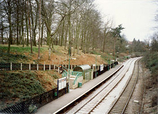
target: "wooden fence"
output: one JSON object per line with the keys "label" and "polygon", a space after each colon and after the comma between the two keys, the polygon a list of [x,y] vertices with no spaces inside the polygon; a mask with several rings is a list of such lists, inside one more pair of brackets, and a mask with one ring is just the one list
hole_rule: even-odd
{"label": "wooden fence", "polygon": [[[29,113],[29,107],[30,105],[34,105],[38,108],[41,108],[39,107],[43,106],[48,103],[67,93],[68,93],[69,85],[68,82],[66,88],[63,89],[58,92],[58,96],[57,93],[57,88],[53,89],[50,91],[44,93],[40,95],[34,97],[25,101],[23,101],[11,106],[4,109],[2,109],[1,108],[0,113]],[[17,64],[13,63],[12,64],[10,63],[6,63],[4,64],[0,64],[0,69],[3,70],[22,70],[24,68],[26,70],[30,69],[32,70],[36,70],[36,69],[40,70],[57,69],[58,67],[54,65],[54,68],[52,64],[50,68],[50,65],[46,65],[42,66],[44,65],[30,64],[32,65],[26,64],[21,64],[23,65],[16,63]],[[109,65],[104,65],[103,70],[101,70],[101,66],[96,66],[99,68],[95,70],[94,70],[93,74],[93,78],[95,78],[99,76],[107,71],[111,68],[113,68],[116,64],[117,66],[118,62],[115,62]],[[67,68],[69,66],[67,65],[62,65]],[[76,65],[72,66],[73,69]],[[17,67],[12,67],[15,66]],[[31,65],[31,69],[30,67]]]}
{"label": "wooden fence", "polygon": [[[49,64],[51,65],[41,64],[31,64],[17,63],[0,63],[0,70],[8,71],[11,70],[9,71],[16,70],[45,70],[43,71],[48,70],[59,69],[59,65],[53,65]],[[70,69],[72,69],[76,67],[78,65],[70,65]],[[68,69],[68,65],[61,65],[63,66]]]}

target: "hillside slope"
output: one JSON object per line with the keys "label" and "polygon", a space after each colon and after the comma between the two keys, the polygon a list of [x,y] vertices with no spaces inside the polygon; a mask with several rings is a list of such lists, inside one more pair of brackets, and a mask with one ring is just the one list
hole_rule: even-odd
{"label": "hillside slope", "polygon": [[[40,56],[41,57],[39,61],[38,58],[38,49],[37,47],[33,47],[33,54],[30,54],[30,47],[25,47],[12,45],[11,48],[11,52],[8,56],[7,51],[7,45],[0,45],[0,62],[16,62],[21,63],[19,62],[26,63],[37,63],[44,64],[45,61],[45,64],[68,64],[68,60],[69,58],[67,49],[64,49],[64,47],[58,46],[54,46],[54,52],[51,51],[50,57],[49,59],[49,55],[48,46],[45,46],[41,47]],[[75,65],[82,64],[90,64],[88,65],[95,64],[104,64],[108,63],[98,54],[100,53],[92,54],[84,54],[80,49],[77,55],[77,53],[75,55],[71,56],[71,59],[70,64],[77,64]],[[111,57],[112,56],[106,55],[107,56]],[[74,51],[78,52],[76,50]]]}
{"label": "hillside slope", "polygon": [[[49,71],[0,71],[0,104],[1,108],[3,108],[7,106],[7,105],[14,104],[14,103],[34,96],[50,90],[54,88],[56,88],[56,83],[57,79],[61,77],[61,74],[57,73],[57,71],[53,70]],[[11,48],[11,53],[7,55],[7,45],[0,45],[0,63],[11,63],[9,62],[18,63],[24,63],[29,64],[27,63],[36,64],[52,64],[56,65],[63,64],[68,64],[69,62],[68,50],[63,47],[59,46],[54,46],[54,52],[51,52],[51,55],[49,59],[49,55],[48,46],[42,46],[41,49],[41,56],[40,60],[36,59],[38,58],[38,49],[37,47],[33,47],[33,54],[30,54],[30,47],[25,47],[12,45]],[[113,58],[110,54],[102,53],[98,51],[92,52],[91,53],[93,54],[84,54],[80,49],[77,55],[77,52],[75,55],[71,56],[70,64],[75,65],[90,64],[88,65],[97,64],[107,64],[108,60]]]}

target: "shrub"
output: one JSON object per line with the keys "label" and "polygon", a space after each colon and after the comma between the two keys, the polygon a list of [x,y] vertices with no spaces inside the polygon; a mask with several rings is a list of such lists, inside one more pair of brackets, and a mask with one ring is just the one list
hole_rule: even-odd
{"label": "shrub", "polygon": [[35,74],[34,74],[31,72],[26,73],[21,71],[22,72],[8,73],[4,73],[3,76],[4,74],[3,80],[0,80],[0,86],[1,86],[0,90],[1,94],[0,95],[0,99],[7,99],[13,97],[13,98],[17,98],[26,99],[36,95],[45,92],[45,90],[42,86],[40,82],[36,79]]}
{"label": "shrub", "polygon": [[149,83],[148,87],[149,85],[149,89],[153,84],[154,85],[156,85],[158,81],[158,52],[147,52],[144,56],[143,60],[146,66],[146,67],[150,69],[152,78],[151,83],[152,85],[150,85]]}

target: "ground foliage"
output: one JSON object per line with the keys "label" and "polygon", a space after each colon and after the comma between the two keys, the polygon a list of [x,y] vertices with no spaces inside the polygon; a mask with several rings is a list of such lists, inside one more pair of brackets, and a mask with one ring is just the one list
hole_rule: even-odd
{"label": "ground foliage", "polygon": [[152,73],[152,75],[157,77],[158,75],[158,52],[149,52],[145,54],[144,58],[144,62],[146,66],[146,67],[150,69]]}
{"label": "ground foliage", "polygon": [[[146,88],[146,91],[150,90],[152,93],[152,90],[156,89],[158,87],[157,82],[158,84],[158,52],[149,51],[151,52],[147,52],[144,57],[143,60],[147,68],[150,69],[151,73],[151,77],[149,78],[145,88]],[[157,94],[153,94],[155,95],[151,95],[151,103],[152,101],[151,107],[154,107],[158,105],[157,98],[158,100],[158,98]]]}
{"label": "ground foliage", "polygon": [[41,85],[41,84],[37,79],[35,76],[35,74],[31,72],[24,72],[20,71],[22,72],[4,72],[2,73],[1,71],[0,82],[0,99],[2,100],[11,99],[9,98],[16,99],[16,98],[25,99],[30,98],[34,96],[42,93],[46,91],[45,90]]}
{"label": "ground foliage", "polygon": [[[17,63],[25,61],[25,63],[32,59],[33,55],[34,55],[38,52],[38,48],[37,47],[33,47],[33,52],[35,52],[31,54],[30,51],[30,47],[26,46],[27,47],[22,47],[20,44],[19,46],[13,45],[12,46],[10,49],[11,49],[11,52],[9,53],[7,53],[7,47],[8,49],[7,45],[0,45],[0,51],[1,49],[0,54],[0,62],[3,63],[11,63],[9,62]],[[44,47],[42,47],[40,51],[41,53],[45,50],[47,49]]]}

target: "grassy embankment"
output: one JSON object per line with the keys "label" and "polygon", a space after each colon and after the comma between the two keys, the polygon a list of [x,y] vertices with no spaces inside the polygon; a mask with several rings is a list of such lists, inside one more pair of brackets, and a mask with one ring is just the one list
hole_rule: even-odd
{"label": "grassy embankment", "polygon": [[[158,52],[149,52],[147,53],[146,54],[143,59],[144,62],[146,67],[151,71],[151,76],[148,77],[144,79],[145,83],[145,96],[150,96],[149,100],[146,101],[149,101],[145,103],[147,104],[151,104],[152,105],[147,108],[149,109],[153,112],[151,113],[156,113],[158,110],[157,111],[158,103],[158,96],[157,92],[158,84]],[[148,95],[149,94],[151,95]]]}
{"label": "grassy embankment", "polygon": [[[54,80],[60,77],[62,77],[55,71],[31,71],[27,70],[29,71],[0,71],[0,105],[1,109],[9,105],[11,105],[15,103],[32,97],[42,93],[50,90],[56,87],[56,85],[54,82]],[[30,54],[30,47],[15,46],[11,46],[10,54],[7,53],[7,45],[0,45],[0,63],[9,63],[7,62],[21,63],[19,62],[26,63],[35,62],[37,61],[36,57],[37,58],[38,49],[37,47],[33,47],[33,54]],[[47,50],[47,47],[42,47],[41,49],[41,53],[42,53]]]}
{"label": "grassy embankment", "polygon": [[[56,86],[55,82],[57,78],[62,77],[55,71],[0,71],[0,102],[0,106],[5,106],[8,104],[12,104],[16,102],[30,98],[34,96],[50,90],[56,87]],[[37,47],[33,47],[33,52],[31,55],[30,51],[30,47],[25,47],[13,45],[11,45],[10,54],[7,53],[7,45],[0,45],[0,62],[5,63],[13,62],[14,63],[37,63],[44,64],[44,62],[47,64],[68,64],[68,57],[67,53],[68,51],[62,47],[58,46],[54,46],[55,52],[51,53],[51,56],[49,60],[48,57],[49,53],[48,50],[48,46],[42,46],[41,49],[41,58],[40,60],[36,59],[38,58],[38,49]],[[90,52],[92,54],[84,54],[80,49],[79,53],[71,57],[76,58],[76,60],[71,60],[70,64],[90,64],[88,65],[95,64],[107,64],[109,60],[110,60],[114,59],[112,55],[108,53],[103,53],[98,51],[94,51]],[[123,54],[122,57],[126,54]]]}

